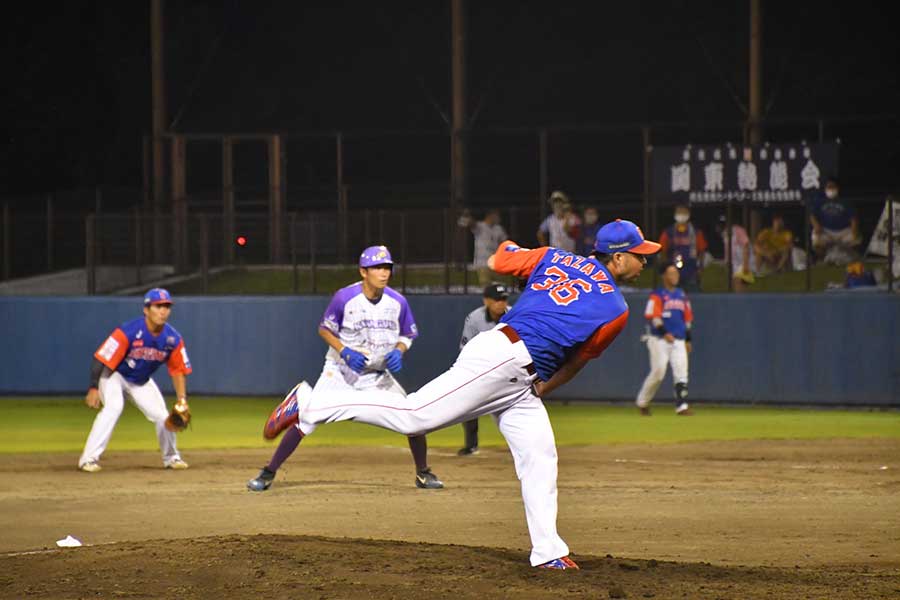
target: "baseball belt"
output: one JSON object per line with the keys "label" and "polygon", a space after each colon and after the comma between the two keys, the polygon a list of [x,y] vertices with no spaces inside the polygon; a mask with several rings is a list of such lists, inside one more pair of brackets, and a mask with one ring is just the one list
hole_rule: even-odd
{"label": "baseball belt", "polygon": [[[517,332],[509,325],[505,325],[498,330],[502,333],[508,338],[511,343],[516,343],[521,341],[521,339]],[[529,375],[534,375],[536,372],[533,362],[524,367]]]}

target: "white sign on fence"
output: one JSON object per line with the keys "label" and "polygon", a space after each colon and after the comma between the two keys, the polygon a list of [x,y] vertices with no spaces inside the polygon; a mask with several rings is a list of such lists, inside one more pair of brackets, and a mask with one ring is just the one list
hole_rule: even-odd
{"label": "white sign on fence", "polygon": [[[888,213],[890,202],[885,201],[885,205],[875,230],[868,245],[867,253],[884,256],[888,256]],[[893,236],[894,254],[896,256],[900,247],[900,199],[894,199],[893,203]]]}

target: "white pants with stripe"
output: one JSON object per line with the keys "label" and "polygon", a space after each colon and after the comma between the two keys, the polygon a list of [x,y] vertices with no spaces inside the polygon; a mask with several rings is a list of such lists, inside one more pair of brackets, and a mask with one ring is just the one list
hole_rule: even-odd
{"label": "white pants with stripe", "polygon": [[102,407],[96,417],[79,461],[79,466],[91,461],[98,461],[109,443],[115,426],[124,408],[124,398],[126,394],[150,422],[154,423],[164,465],[180,458],[176,445],[176,434],[167,430],[164,425],[168,412],[163,396],[154,381],[150,379],[141,386],[130,382],[117,372],[107,373],[101,377],[98,388],[102,402]]}
{"label": "white pants with stripe", "polygon": [[552,426],[542,402],[532,391],[533,376],[524,369],[533,361],[522,341],[514,344],[502,333],[495,329],[479,334],[466,345],[451,368],[415,392],[403,397],[389,391],[329,389],[317,383],[308,407],[300,416],[299,429],[307,436],[320,424],[349,420],[367,423],[407,435],[423,434],[488,414],[493,414],[513,456],[525,506],[525,515],[532,543],[531,564],[537,565],[569,554],[569,549],[557,532],[557,454]]}
{"label": "white pants with stripe", "polygon": [[688,383],[688,356],[684,340],[676,339],[672,343],[668,342],[662,337],[650,336],[647,341],[650,363],[650,371],[646,377],[636,399],[636,404],[640,407],[647,407],[653,399],[666,374],[667,368],[671,364],[673,379],[673,383]]}

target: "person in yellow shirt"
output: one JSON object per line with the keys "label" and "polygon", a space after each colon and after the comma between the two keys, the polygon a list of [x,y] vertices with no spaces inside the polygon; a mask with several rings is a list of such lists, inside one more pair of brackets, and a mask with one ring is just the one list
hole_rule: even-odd
{"label": "person in yellow shirt", "polygon": [[773,214],[771,226],[760,231],[755,241],[754,248],[758,263],[759,274],[765,274],[784,271],[789,265],[793,244],[793,233],[785,228],[783,216],[779,214]]}

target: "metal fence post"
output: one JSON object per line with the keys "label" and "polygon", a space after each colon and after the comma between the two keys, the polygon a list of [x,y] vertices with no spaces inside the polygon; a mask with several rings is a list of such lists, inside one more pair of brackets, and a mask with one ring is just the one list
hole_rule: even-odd
{"label": "metal fence post", "polygon": [[814,263],[812,254],[811,243],[810,220],[810,203],[807,197],[804,201],[804,215],[805,219],[804,226],[804,238],[806,257],[806,264],[805,283],[807,292],[811,292],[811,274]]}
{"label": "metal fence post", "polygon": [[400,215],[401,239],[401,293],[406,294],[407,270],[407,230],[406,232],[407,216],[405,209]]}
{"label": "metal fence post", "polygon": [[202,294],[208,294],[209,290],[209,232],[208,217],[205,215],[200,215],[200,250],[201,290]]}
{"label": "metal fence post", "polygon": [[888,248],[887,252],[888,266],[888,284],[887,288],[889,293],[893,291],[893,282],[894,278],[893,274],[894,252],[894,213],[893,211],[894,195],[892,194],[888,196],[887,206],[888,210],[888,219],[887,223],[888,229]]}
{"label": "metal fence post", "polygon": [[311,291],[314,295],[317,291],[317,279],[316,256],[316,242],[315,213],[310,211],[309,216],[309,237],[310,259]]}
{"label": "metal fence post", "polygon": [[87,283],[86,290],[87,295],[96,295],[95,246],[95,215],[87,215],[85,225],[85,240],[86,254],[85,258],[86,280]]}
{"label": "metal fence post", "polygon": [[[103,198],[102,187],[98,185],[95,189],[95,217],[94,226],[95,244],[97,238],[102,238],[102,232],[100,231],[102,227],[102,222]],[[94,257],[96,262],[99,263],[103,261],[103,248],[98,243],[94,250]]]}
{"label": "metal fence post", "polygon": [[523,243],[519,236],[519,207],[515,206],[509,207],[509,232],[512,240],[513,240]]}
{"label": "metal fence post", "polygon": [[539,129],[538,136],[539,182],[538,217],[541,222],[546,215],[547,204],[547,200],[549,196],[549,187],[548,166],[549,162],[548,139],[548,133],[546,129]]}
{"label": "metal fence post", "polygon": [[443,215],[444,248],[444,286],[445,294],[450,294],[450,272],[451,250],[451,244],[450,239],[451,235],[449,225],[449,209],[446,208],[442,210]]}
{"label": "metal fence post", "polygon": [[299,294],[299,277],[297,259],[296,236],[296,226],[297,216],[295,211],[290,214],[289,226],[290,228],[289,234],[290,252],[292,268],[292,289],[294,294]]}
{"label": "metal fence post", "polygon": [[726,201],[726,213],[725,236],[723,240],[723,244],[725,251],[727,286],[728,292],[734,292],[733,275],[733,258],[734,252],[733,243],[733,233],[732,202],[730,196]]}
{"label": "metal fence post", "polygon": [[134,210],[135,238],[135,256],[136,278],[136,285],[141,285],[142,281],[142,273],[141,275],[143,258],[142,254],[143,248],[143,220],[140,208],[135,205]]}
{"label": "metal fence post", "polygon": [[54,237],[53,226],[53,195],[48,193],[46,201],[46,232],[47,238],[46,243],[47,263],[47,268],[48,272],[53,270],[53,255],[54,251],[53,244]]}
{"label": "metal fence post", "polygon": [[11,273],[11,216],[8,203],[4,203],[3,210],[3,279],[6,280],[10,279]]}

